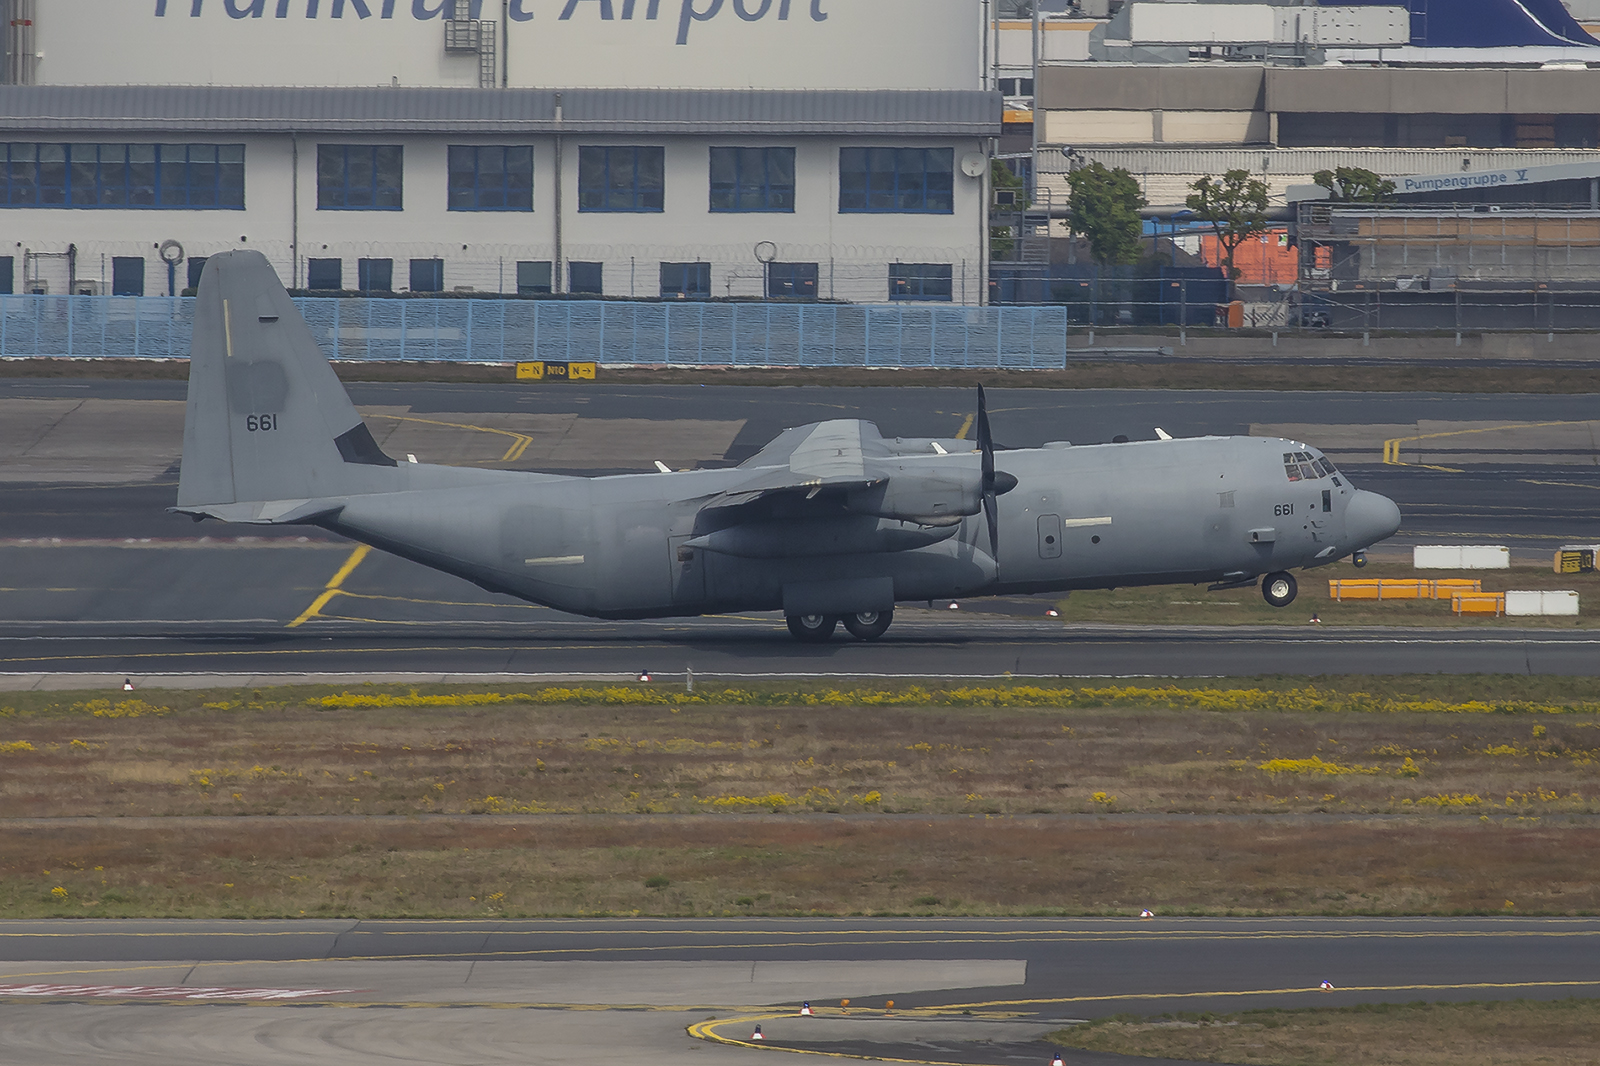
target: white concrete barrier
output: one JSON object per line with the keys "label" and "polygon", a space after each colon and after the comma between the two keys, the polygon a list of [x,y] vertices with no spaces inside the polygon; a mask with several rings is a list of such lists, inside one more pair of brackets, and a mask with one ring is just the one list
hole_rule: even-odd
{"label": "white concrete barrier", "polygon": [[1558,615],[1575,616],[1579,614],[1579,593],[1572,590],[1516,590],[1505,592],[1505,615],[1510,616],[1541,616]]}
{"label": "white concrete barrier", "polygon": [[1509,548],[1501,546],[1419,545],[1414,547],[1414,568],[1423,569],[1510,569]]}

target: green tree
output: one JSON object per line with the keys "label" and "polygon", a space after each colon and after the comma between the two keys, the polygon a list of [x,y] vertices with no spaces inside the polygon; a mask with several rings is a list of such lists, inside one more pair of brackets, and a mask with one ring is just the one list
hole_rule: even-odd
{"label": "green tree", "polygon": [[1332,199],[1337,201],[1371,203],[1382,203],[1392,201],[1396,190],[1395,182],[1382,178],[1374,172],[1362,168],[1341,166],[1332,171],[1322,170],[1315,172],[1312,177],[1314,183],[1329,189]]}
{"label": "green tree", "polygon": [[1186,198],[1186,205],[1198,219],[1211,225],[1221,247],[1225,277],[1235,281],[1241,273],[1233,264],[1237,247],[1254,234],[1265,231],[1269,226],[1265,214],[1268,204],[1268,189],[1264,182],[1251,176],[1247,169],[1232,169],[1225,172],[1220,181],[1205,175],[1190,185],[1194,191]]}
{"label": "green tree", "polygon": [[1142,222],[1139,212],[1147,203],[1136,180],[1123,168],[1109,169],[1097,162],[1072,170],[1068,175],[1070,190],[1069,204],[1072,231],[1087,236],[1094,259],[1102,265],[1123,265],[1139,261]]}

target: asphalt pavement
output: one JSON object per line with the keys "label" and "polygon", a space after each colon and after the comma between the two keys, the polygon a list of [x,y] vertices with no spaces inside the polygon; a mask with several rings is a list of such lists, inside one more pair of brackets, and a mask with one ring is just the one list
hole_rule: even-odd
{"label": "asphalt pavement", "polygon": [[[654,919],[537,921],[40,921],[0,923],[0,1042],[9,1065],[42,1066],[84,1062],[276,1064],[310,1056],[323,1063],[593,1062],[597,1057],[750,1066],[787,1047],[829,1056],[874,1056],[917,1062],[1043,1065],[1051,1051],[1044,1034],[1073,1021],[1121,1012],[1212,1011],[1375,1002],[1591,995],[1600,986],[1599,919],[1248,919],[902,919]],[[1068,1052],[1070,1066],[1149,1061]],[[818,1016],[799,1017],[803,1002]]]}

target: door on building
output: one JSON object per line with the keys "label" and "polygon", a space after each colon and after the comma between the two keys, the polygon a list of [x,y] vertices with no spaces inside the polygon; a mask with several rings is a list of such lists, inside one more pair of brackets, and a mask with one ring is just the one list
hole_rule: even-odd
{"label": "door on building", "polygon": [[143,296],[145,292],[145,261],[143,257],[112,257],[112,295],[125,296]]}

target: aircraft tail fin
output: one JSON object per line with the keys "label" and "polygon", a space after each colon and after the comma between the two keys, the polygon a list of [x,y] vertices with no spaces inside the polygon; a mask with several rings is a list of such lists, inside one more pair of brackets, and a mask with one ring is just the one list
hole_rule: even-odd
{"label": "aircraft tail fin", "polygon": [[[177,511],[237,519],[290,521],[316,510],[284,505],[387,488],[395,461],[381,451],[265,256],[253,250],[236,250],[209,257],[198,287]],[[271,509],[225,507],[277,500]]]}

